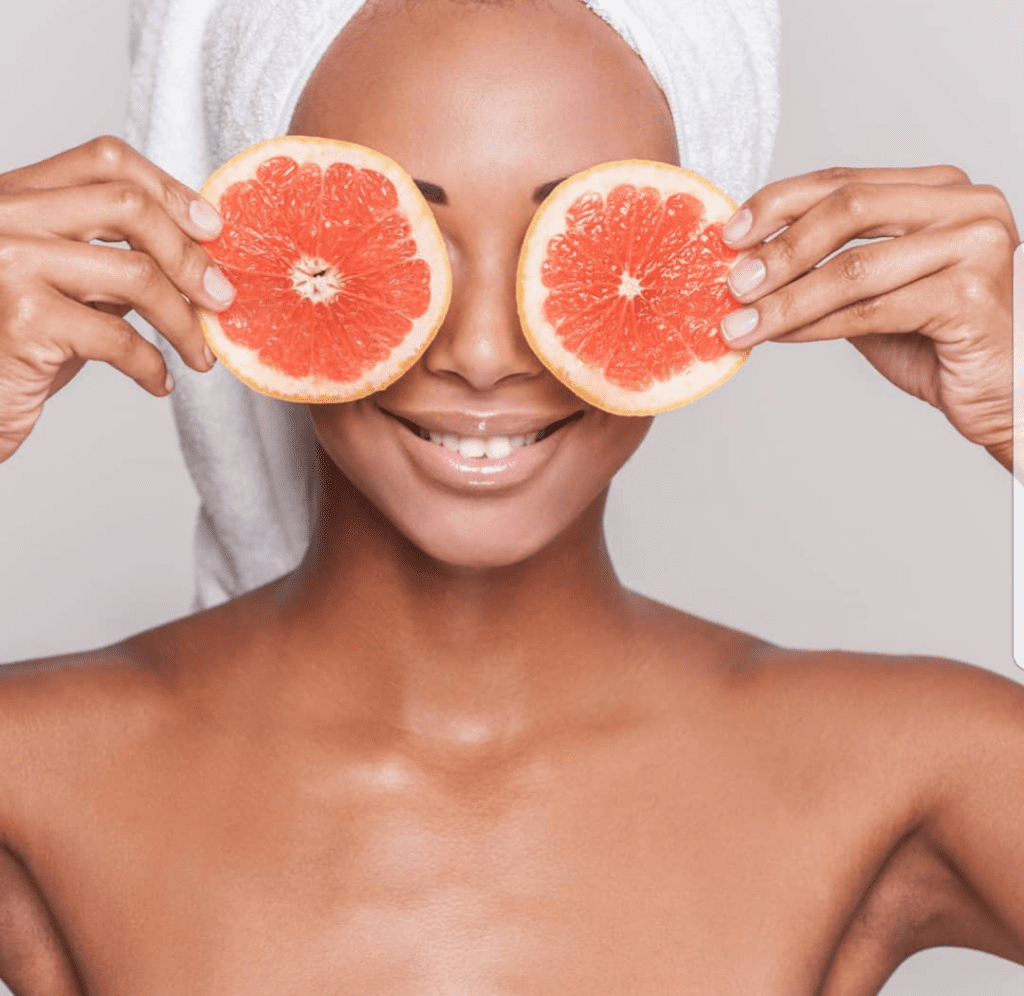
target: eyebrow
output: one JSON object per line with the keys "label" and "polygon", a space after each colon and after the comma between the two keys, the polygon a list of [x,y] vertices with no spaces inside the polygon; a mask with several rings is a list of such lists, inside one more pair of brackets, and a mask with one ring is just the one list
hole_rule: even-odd
{"label": "eyebrow", "polygon": [[[445,191],[441,186],[429,182],[413,179],[415,183],[427,201],[443,205],[449,202]],[[536,188],[532,195],[532,200],[536,203],[541,203],[556,186],[568,177],[563,177],[544,184]]]}

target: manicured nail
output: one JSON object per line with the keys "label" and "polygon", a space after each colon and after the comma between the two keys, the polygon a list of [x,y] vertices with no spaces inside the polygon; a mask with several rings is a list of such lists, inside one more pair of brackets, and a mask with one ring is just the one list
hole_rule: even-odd
{"label": "manicured nail", "polygon": [[766,273],[765,265],[759,259],[747,258],[738,263],[730,272],[727,279],[730,287],[736,296],[747,294],[764,280]]}
{"label": "manicured nail", "polygon": [[207,268],[204,277],[204,288],[214,301],[220,304],[227,305],[232,301],[235,295],[235,290],[219,270],[212,266]]}
{"label": "manicured nail", "polygon": [[198,199],[192,201],[189,208],[190,218],[199,229],[212,237],[217,235],[222,227],[222,221],[213,207],[206,200]]}
{"label": "manicured nail", "polygon": [[166,393],[170,393],[174,389],[175,383],[174,379],[170,372],[168,372],[166,378],[164,387]]}
{"label": "manicured nail", "polygon": [[215,362],[215,357],[208,344],[204,344],[204,356],[208,367],[212,367]]}
{"label": "manicured nail", "polygon": [[731,313],[724,318],[721,324],[722,335],[730,344],[752,332],[758,326],[759,316],[757,309],[752,307],[747,307]]}
{"label": "manicured nail", "polygon": [[742,208],[735,213],[725,226],[722,233],[722,239],[728,243],[738,241],[746,235],[751,228],[753,221],[752,213],[748,208]]}

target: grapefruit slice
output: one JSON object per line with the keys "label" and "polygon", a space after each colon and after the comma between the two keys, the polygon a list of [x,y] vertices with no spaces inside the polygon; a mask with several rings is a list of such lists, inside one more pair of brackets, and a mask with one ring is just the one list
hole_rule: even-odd
{"label": "grapefruit slice", "polygon": [[730,268],[742,256],[721,240],[721,229],[737,205],[701,175],[672,165],[646,160],[621,160],[603,163],[565,179],[541,204],[526,234],[520,256],[517,279],[517,301],[522,329],[533,351],[557,378],[591,405],[619,415],[650,415],[680,407],[705,395],[732,377],[750,352],[731,350],[719,334],[720,319],[740,306],[724,283]]}
{"label": "grapefruit slice", "polygon": [[245,383],[261,393],[296,402],[338,402],[355,400],[386,387],[415,363],[439,329],[451,300],[451,272],[443,238],[428,204],[410,176],[394,160],[363,146],[330,139],[289,136],[262,142],[238,154],[210,176],[200,193],[216,206],[224,221],[223,230],[204,247],[237,290],[231,306],[220,313],[200,312],[206,341],[222,363]]}

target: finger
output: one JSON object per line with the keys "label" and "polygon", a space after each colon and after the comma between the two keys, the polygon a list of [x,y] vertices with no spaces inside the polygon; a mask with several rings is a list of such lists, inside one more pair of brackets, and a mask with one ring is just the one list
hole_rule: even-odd
{"label": "finger", "polygon": [[[74,356],[62,364],[47,393],[47,399],[57,393],[74,378],[86,363],[86,359]],[[132,309],[126,305],[118,305],[95,302],[88,306],[120,318]]]}
{"label": "finger", "polygon": [[741,301],[755,300],[796,279],[849,241],[858,238],[900,237],[936,224],[938,218],[945,228],[987,218],[995,219],[1007,229],[1006,245],[1011,251],[1016,242],[1012,215],[1001,191],[991,186],[932,187],[921,185],[855,183],[839,188],[811,207],[780,234],[753,251],[729,273],[730,291]]}
{"label": "finger", "polygon": [[87,360],[104,361],[130,378],[151,394],[160,397],[167,395],[174,387],[159,349],[145,339],[125,320],[107,312],[83,308],[67,298],[53,301],[48,311],[56,332],[74,356],[62,366],[57,381],[67,382]]}
{"label": "finger", "polygon": [[0,191],[16,192],[31,188],[53,188],[122,180],[133,182],[146,189],[181,229],[195,239],[208,240],[216,237],[222,226],[222,221],[214,208],[195,191],[160,169],[121,139],[109,135],[99,137],[72,149],[31,165],[0,175]]}
{"label": "finger", "polygon": [[127,241],[133,248],[151,255],[182,293],[210,310],[219,311],[229,305],[233,297],[228,281],[213,263],[204,248],[180,229],[145,188],[131,181],[116,181],[82,186],[25,191],[18,194],[0,194],[0,231],[12,235],[36,236],[41,232],[63,239],[86,243],[96,240],[111,242]]}
{"label": "finger", "polygon": [[[841,167],[821,170],[776,181],[762,188],[740,206],[723,231],[723,237],[734,249],[751,247],[766,239],[805,213],[815,204],[842,187],[852,184],[912,184],[930,186],[942,186],[971,183],[964,170],[947,165],[910,168],[863,168]],[[749,224],[743,225],[744,213],[749,217]]]}
{"label": "finger", "polygon": [[16,392],[30,399],[37,394],[41,401],[51,396],[72,378],[87,360],[103,360],[130,377],[152,394],[162,396],[168,393],[166,366],[159,350],[140,335],[128,322],[114,314],[86,307],[64,296],[53,287],[43,287],[38,293],[22,299],[15,311],[17,319],[7,321],[2,330],[5,340],[3,356],[6,379]]}
{"label": "finger", "polygon": [[[976,283],[965,306],[976,308],[979,300],[993,289],[984,287],[985,282],[999,283],[1010,258],[1006,231],[998,222],[986,220],[951,229],[927,229],[901,239],[851,247],[802,277],[759,300],[756,307],[749,306],[726,317],[721,331],[732,348],[741,349],[812,326],[820,332],[834,326],[818,324],[825,316],[892,291],[934,273],[948,269],[948,285],[955,287],[966,278]],[[847,333],[835,331],[834,338]]]}
{"label": "finger", "polygon": [[[40,238],[5,239],[2,250],[6,265],[21,285],[46,285],[83,304],[97,303],[129,306],[135,310],[172,344],[189,366],[202,372],[210,368],[204,352],[204,339],[198,315],[164,273],[152,257],[139,251]],[[79,307],[84,317],[95,313],[98,309]]]}
{"label": "finger", "polygon": [[863,351],[866,356],[876,340],[913,336],[920,349],[934,350],[932,343],[940,341],[960,345],[966,353],[979,347],[965,340],[963,333],[963,318],[972,301],[978,296],[979,278],[968,270],[957,267],[952,272],[940,271],[886,293],[861,299],[786,333],[772,338],[772,342],[795,343],[847,338],[860,348],[859,341],[865,339]]}

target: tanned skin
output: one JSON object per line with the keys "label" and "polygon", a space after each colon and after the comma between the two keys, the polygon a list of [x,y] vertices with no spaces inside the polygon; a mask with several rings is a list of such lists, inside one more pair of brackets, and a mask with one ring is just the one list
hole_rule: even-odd
{"label": "tanned skin", "polygon": [[[427,0],[373,19],[361,17],[337,39],[303,93],[291,131],[356,141],[392,156],[429,190],[452,259],[454,294],[445,325],[419,364],[392,387],[359,403],[310,409],[318,441],[319,516],[309,553],[296,571],[224,605],[93,652],[4,668],[0,692],[0,974],[19,996],[230,996],[323,992],[387,996],[435,994],[869,996],[911,952],[936,944],[965,944],[1024,964],[1024,689],[985,671],[943,660],[791,651],[641,597],[620,585],[606,550],[601,516],[610,479],[642,440],[650,420],[614,417],[584,405],[549,375],[525,345],[515,312],[514,265],[541,186],[599,162],[632,157],[677,162],[670,112],[641,60],[577,0],[481,9]],[[522,486],[486,491],[443,486],[413,463],[397,412],[583,414],[552,436],[549,461]],[[203,369],[194,329],[180,327],[180,347]],[[806,179],[798,194],[841,186],[836,175]],[[941,185],[934,173],[903,171],[922,189]]]}

